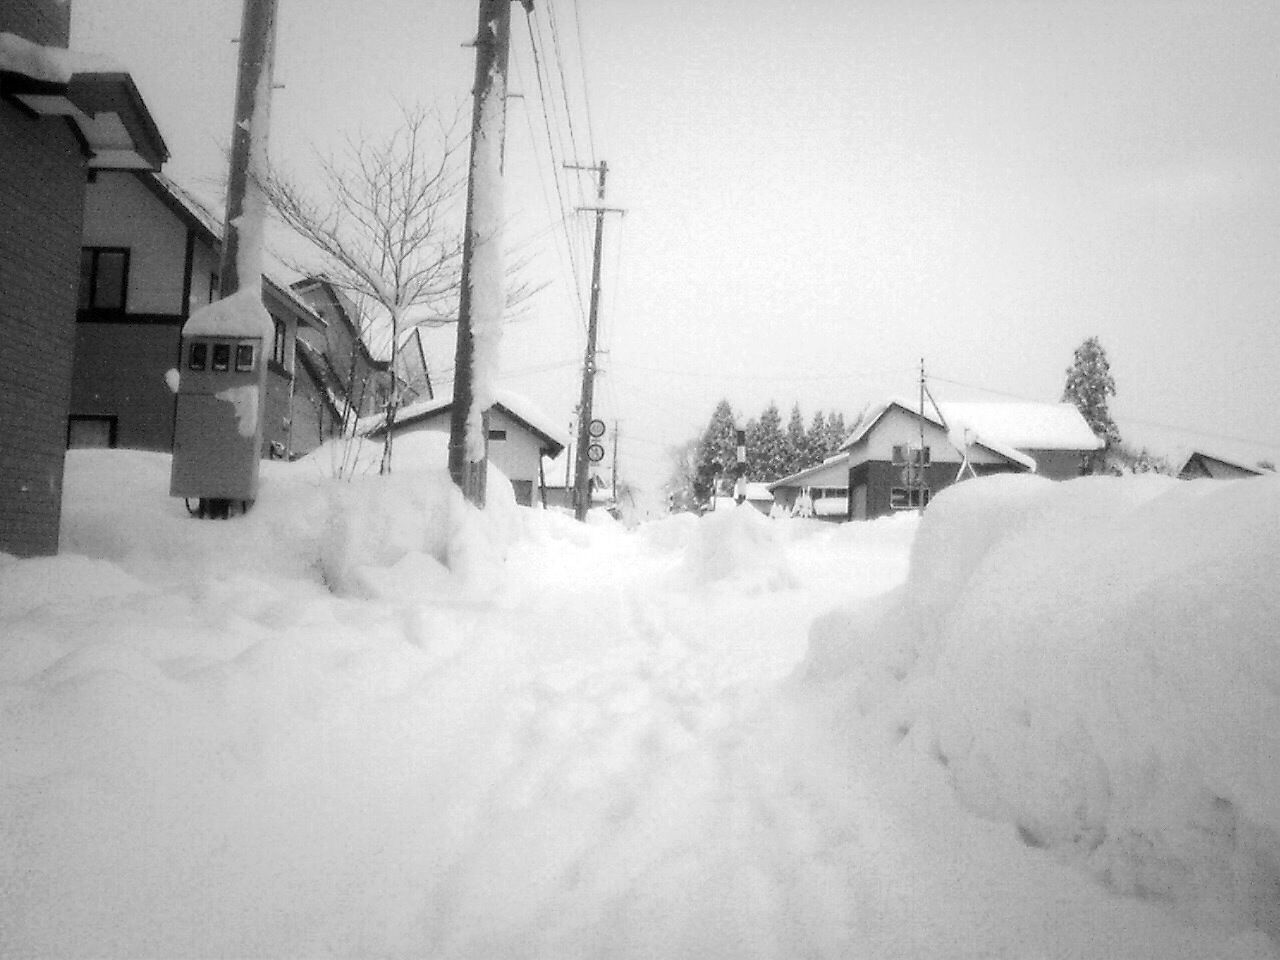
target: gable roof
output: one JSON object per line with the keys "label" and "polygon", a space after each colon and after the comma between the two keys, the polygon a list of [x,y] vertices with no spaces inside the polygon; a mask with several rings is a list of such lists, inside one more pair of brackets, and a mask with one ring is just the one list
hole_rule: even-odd
{"label": "gable roof", "polygon": [[1255,476],[1262,476],[1270,472],[1258,467],[1207,453],[1201,450],[1192,450],[1179,463],[1175,464],[1174,474],[1180,477],[1190,469],[1198,469],[1208,476],[1216,476],[1215,467],[1225,467],[1228,474],[1235,472]]}
{"label": "gable roof", "polygon": [[[493,405],[543,441],[543,451],[547,456],[556,457],[566,447],[567,440],[545,415],[524,398],[508,391],[500,391]],[[439,417],[453,408],[453,396],[442,396],[404,406],[397,412],[395,427],[401,427]],[[379,436],[385,429],[384,418],[380,415],[362,418],[360,432],[371,438]]]}
{"label": "gable roof", "polygon": [[1105,443],[1094,434],[1078,409],[1070,403],[998,402],[940,402],[939,407],[950,428],[966,428],[981,437],[996,439],[1018,450],[1057,450],[1082,452],[1101,449]]}
{"label": "gable roof", "polygon": [[820,463],[804,469],[768,484],[769,490],[792,486],[802,487],[808,485],[806,481],[847,461],[848,453],[840,453],[827,458]]}
{"label": "gable roof", "polygon": [[[897,408],[912,417],[919,418],[921,413],[907,401],[895,398],[874,406],[860,419],[853,432],[840,447],[840,451],[847,451],[864,439],[881,419],[892,409]],[[1036,470],[1036,460],[1003,441],[971,430],[965,438],[968,444],[979,446],[995,454],[1032,471]],[[960,439],[952,424],[944,423],[931,408],[925,408],[924,420]]]}
{"label": "gable roof", "polygon": [[[222,237],[222,219],[201,200],[167,176],[157,171],[140,171],[135,174],[147,189],[206,243],[216,251],[220,250]],[[287,285],[283,284],[264,272],[263,277],[264,299],[269,298],[282,308],[292,313],[298,322],[321,330],[327,325],[325,320]]]}

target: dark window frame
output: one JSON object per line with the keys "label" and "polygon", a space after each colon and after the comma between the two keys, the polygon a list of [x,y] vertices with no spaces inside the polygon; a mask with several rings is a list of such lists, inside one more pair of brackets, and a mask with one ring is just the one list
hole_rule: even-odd
{"label": "dark window frame", "polygon": [[[204,371],[208,369],[209,363],[209,344],[202,341],[199,341],[190,343],[188,353],[188,360],[187,369],[194,371]],[[197,351],[199,354],[199,362],[197,366]]]}
{"label": "dark window frame", "polygon": [[118,416],[114,415],[92,414],[69,414],[67,418],[66,437],[66,448],[71,450],[72,428],[73,422],[104,422],[108,424],[108,449],[113,449],[117,447],[118,427]]}
{"label": "dark window frame", "polygon": [[271,360],[282,368],[286,367],[285,360],[287,337],[287,326],[283,320],[273,317],[273,338]]}
{"label": "dark window frame", "polygon": [[[131,263],[131,248],[114,246],[82,246],[81,251],[80,282],[77,305],[80,312],[100,312],[127,313],[129,282]],[[100,262],[103,254],[122,256],[121,274],[119,280],[120,292],[119,303],[103,305],[99,301]],[[89,258],[88,270],[84,269],[86,253]]]}
{"label": "dark window frame", "polygon": [[905,487],[895,486],[890,489],[890,509],[895,510],[907,510],[920,509],[922,505],[927,508],[932,493],[928,487]]}

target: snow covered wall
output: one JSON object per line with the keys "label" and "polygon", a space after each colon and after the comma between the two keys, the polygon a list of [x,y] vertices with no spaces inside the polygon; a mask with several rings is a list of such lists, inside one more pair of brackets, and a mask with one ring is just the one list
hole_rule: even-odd
{"label": "snow covered wall", "polygon": [[1280,478],[1185,483],[1162,478],[1090,478],[1064,483],[1006,475],[956,485],[932,503],[915,540],[907,582],[874,606],[833,611],[813,625],[804,683],[828,690],[841,722],[854,730],[871,717],[886,735],[942,765],[962,801],[987,818],[1008,822],[1024,842],[1084,868],[1113,890],[1175,906],[1202,920],[1255,926],[1280,939]]}

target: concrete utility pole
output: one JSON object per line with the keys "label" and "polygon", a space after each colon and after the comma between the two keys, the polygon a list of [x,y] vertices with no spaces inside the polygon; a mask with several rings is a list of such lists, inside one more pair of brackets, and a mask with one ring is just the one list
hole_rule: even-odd
{"label": "concrete utility pole", "polygon": [[600,276],[604,217],[607,212],[624,212],[620,209],[604,207],[608,163],[602,160],[598,166],[564,165],[567,169],[592,170],[598,173],[597,206],[583,207],[578,210],[595,210],[596,217],[593,263],[587,342],[585,352],[581,399],[579,409],[577,460],[575,464],[574,504],[576,520],[585,520],[591,501],[589,485],[589,448],[591,441],[589,434],[592,417],[600,288]]}
{"label": "concrete utility pole", "polygon": [[[451,410],[448,466],[451,477],[468,501],[479,507],[484,507],[487,470],[488,414],[483,414],[483,449],[478,458],[467,447],[468,420],[475,398],[475,340],[473,326],[473,259],[478,244],[499,242],[496,237],[476,237],[476,204],[493,205],[494,198],[476,196],[477,180],[483,188],[486,177],[477,177],[477,166],[489,162],[488,152],[496,148],[485,140],[484,122],[493,97],[505,98],[510,28],[510,0],[480,0],[478,18],[469,172],[463,246],[460,296],[455,353],[455,377]],[[496,132],[501,142],[505,131],[505,120]],[[502,147],[500,142],[496,147],[501,158]],[[522,0],[527,10],[532,3]],[[505,113],[505,101],[498,107]]]}
{"label": "concrete utility pole", "polygon": [[[241,225],[249,192],[256,191],[261,195],[261,185],[251,182],[250,167],[254,148],[265,149],[266,129],[255,130],[252,125],[256,114],[265,129],[272,86],[277,0],[244,0],[239,48],[237,89],[229,166],[228,190],[219,267],[219,299],[237,292],[246,282],[260,283],[260,277],[240,277],[237,263],[241,246]],[[264,142],[254,143],[254,134]],[[259,97],[265,97],[268,102],[260,104]]]}

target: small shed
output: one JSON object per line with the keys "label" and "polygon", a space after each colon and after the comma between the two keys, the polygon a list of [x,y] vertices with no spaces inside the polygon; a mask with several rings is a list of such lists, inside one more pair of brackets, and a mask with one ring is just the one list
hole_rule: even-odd
{"label": "small shed", "polygon": [[1256,466],[1251,466],[1196,450],[1186,455],[1176,473],[1179,479],[1239,479],[1264,475],[1268,471]]}
{"label": "small shed", "polygon": [[[540,491],[543,485],[542,458],[555,459],[565,448],[567,441],[554,424],[529,401],[515,394],[503,391],[489,411],[489,460],[511,481],[517,503],[529,506],[542,499]],[[448,396],[407,405],[398,411],[393,429],[397,435],[420,431],[449,432],[453,398]],[[372,439],[381,438],[386,428],[381,415],[375,415],[364,419],[365,435]]]}

